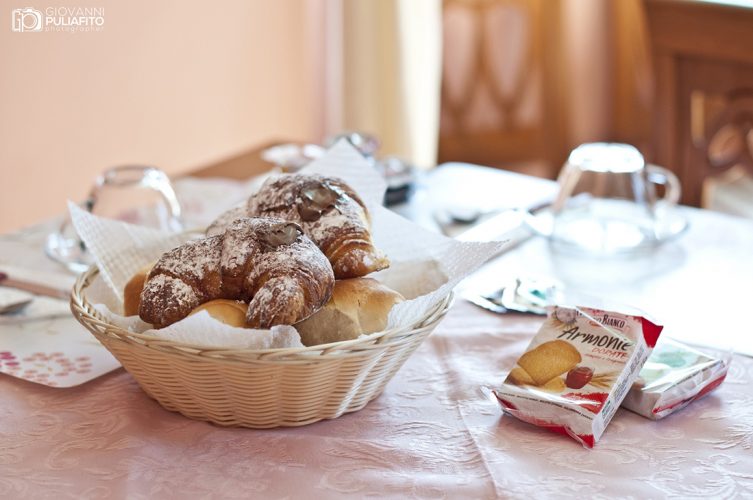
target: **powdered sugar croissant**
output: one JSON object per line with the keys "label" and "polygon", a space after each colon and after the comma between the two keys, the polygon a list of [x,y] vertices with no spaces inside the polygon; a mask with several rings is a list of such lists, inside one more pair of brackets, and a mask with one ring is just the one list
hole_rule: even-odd
{"label": "powdered sugar croissant", "polygon": [[311,174],[292,174],[270,179],[243,205],[230,210],[218,218],[208,229],[207,235],[219,234],[231,221],[244,216],[277,217],[299,223],[306,235],[314,241],[329,259],[337,279],[360,277],[390,266],[387,258],[373,245],[370,232],[370,219],[365,205],[358,195],[343,181],[337,178]]}
{"label": "powdered sugar croissant", "polygon": [[142,292],[139,316],[145,321],[161,328],[184,318],[196,307],[210,300],[219,298],[249,301],[247,323],[249,327],[264,328],[282,324],[291,325],[306,318],[322,307],[330,298],[334,284],[334,276],[329,262],[316,245],[305,235],[297,224],[279,219],[263,218],[235,219],[221,234],[185,243],[163,255],[149,273]]}

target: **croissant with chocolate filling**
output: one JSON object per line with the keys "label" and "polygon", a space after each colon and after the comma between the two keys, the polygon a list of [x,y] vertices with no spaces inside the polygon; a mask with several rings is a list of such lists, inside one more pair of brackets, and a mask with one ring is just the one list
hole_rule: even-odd
{"label": "croissant with chocolate filling", "polygon": [[251,197],[246,204],[232,209],[219,217],[208,229],[207,235],[218,234],[231,222],[239,217],[277,217],[300,224],[305,234],[311,238],[329,259],[337,279],[361,277],[389,266],[389,261],[372,243],[370,231],[370,220],[366,206],[357,194],[343,181],[336,178],[310,174],[295,174],[269,179],[256,194]]}
{"label": "croissant with chocolate filling", "polygon": [[294,222],[269,218],[247,218],[234,221],[220,234],[202,239],[188,242],[164,254],[150,271],[142,291],[139,315],[142,320],[161,328],[186,317],[195,307],[214,299],[231,299],[250,302],[246,318],[247,326],[264,329],[281,324],[291,325],[306,318],[322,307],[330,298],[334,284],[334,276],[330,265],[325,256]]}

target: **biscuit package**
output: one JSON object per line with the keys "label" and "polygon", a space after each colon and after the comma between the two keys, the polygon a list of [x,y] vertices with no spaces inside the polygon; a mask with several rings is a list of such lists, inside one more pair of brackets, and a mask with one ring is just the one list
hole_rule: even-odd
{"label": "biscuit package", "polygon": [[656,347],[641,371],[639,376],[621,406],[647,418],[655,420],[663,418],[711,392],[723,382],[727,374],[731,356],[716,358],[667,338],[663,338]]}
{"label": "biscuit package", "polygon": [[591,448],[596,443],[638,376],[650,354],[663,328],[644,317],[584,307],[567,307],[557,306],[549,308],[549,314],[539,331],[500,387],[493,391],[505,412],[523,421],[571,436],[585,446]]}

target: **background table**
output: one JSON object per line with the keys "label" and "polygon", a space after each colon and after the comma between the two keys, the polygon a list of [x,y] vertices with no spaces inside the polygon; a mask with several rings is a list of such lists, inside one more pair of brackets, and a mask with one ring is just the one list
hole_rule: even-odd
{"label": "background table", "polygon": [[[167,412],[146,396],[122,369],[73,389],[52,389],[0,375],[0,497],[259,498],[362,497],[368,495],[398,498],[589,497],[678,498],[753,497],[753,359],[735,355],[728,380],[716,392],[662,421],[653,422],[621,409],[595,449],[587,451],[571,440],[502,416],[498,405],[486,397],[482,388],[498,385],[539,326],[541,319],[516,315],[498,316],[459,300],[442,323],[397,374],[380,397],[359,412],[301,428],[267,430],[225,429]],[[592,286],[670,317],[678,313],[696,318],[684,326],[714,324],[719,313],[739,329],[723,332],[727,339],[745,341],[751,334],[739,294],[753,278],[749,257],[753,252],[751,223],[701,211],[687,211],[692,230],[675,244],[662,249],[646,262],[671,263],[634,282],[589,279]],[[574,285],[572,278],[542,240],[531,239],[480,270],[464,286],[488,285],[510,276],[528,275],[553,276]],[[530,180],[531,197],[543,195],[545,181]],[[499,172],[500,185],[521,188],[518,180]],[[684,327],[674,336],[697,335]]]}

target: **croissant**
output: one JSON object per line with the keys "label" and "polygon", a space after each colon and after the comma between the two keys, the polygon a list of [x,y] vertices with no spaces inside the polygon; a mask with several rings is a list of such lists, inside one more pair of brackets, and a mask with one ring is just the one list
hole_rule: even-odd
{"label": "croissant", "polygon": [[300,224],[304,232],[322,251],[329,260],[337,279],[361,277],[389,266],[389,261],[372,243],[368,210],[358,195],[341,179],[309,174],[291,174],[268,180],[244,205],[233,208],[221,216],[208,228],[207,235],[217,234],[231,222],[239,217],[277,217]]}
{"label": "croissant", "polygon": [[308,317],[322,307],[330,298],[334,284],[334,276],[329,262],[319,249],[294,222],[270,218],[248,218],[235,220],[221,234],[185,243],[163,255],[149,273],[142,292],[139,313],[141,319],[161,329],[187,316],[197,306],[214,299],[231,299],[249,302],[246,320],[248,327],[265,328],[281,324],[291,325]]}

